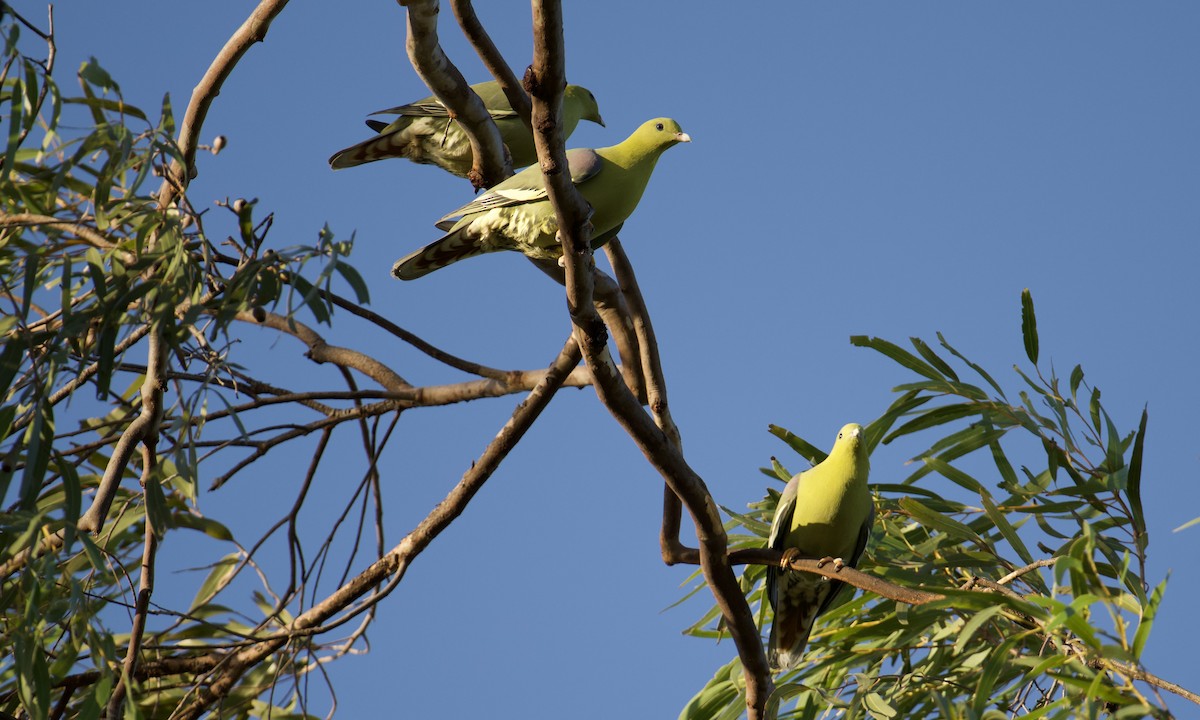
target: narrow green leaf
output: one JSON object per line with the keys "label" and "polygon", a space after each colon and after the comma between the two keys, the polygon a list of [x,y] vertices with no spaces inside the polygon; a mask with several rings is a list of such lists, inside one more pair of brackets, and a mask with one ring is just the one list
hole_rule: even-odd
{"label": "narrow green leaf", "polygon": [[873,717],[878,718],[895,718],[899,712],[880,695],[874,692],[867,692],[864,697],[864,706]]}
{"label": "narrow green leaf", "polygon": [[109,99],[94,97],[83,98],[75,97],[68,97],[61,100],[65,104],[75,104],[84,105],[96,110],[105,110],[133,117],[148,122],[148,118],[140,108],[128,104],[120,100]]}
{"label": "narrow green leaf", "polygon": [[982,367],[971,361],[955,349],[948,343],[939,331],[937,336],[941,345],[961,360],[970,367],[986,381],[997,393],[1000,398],[1005,398],[1003,391],[999,385]]}
{"label": "narrow green leaf", "polygon": [[1014,638],[1007,638],[997,647],[988,660],[983,669],[974,691],[974,696],[971,708],[977,715],[982,715],[992,698],[992,691],[1001,676],[1010,664],[1009,650],[1015,642]]}
{"label": "narrow green leaf", "polygon": [[979,414],[980,406],[975,403],[955,403],[931,408],[918,414],[911,420],[898,427],[888,435],[884,442],[889,443],[896,438],[967,417]]}
{"label": "narrow green leaf", "polygon": [[899,507],[922,525],[933,529],[940,530],[948,535],[971,542],[980,542],[981,540],[975,532],[961,522],[937,512],[916,500],[910,497],[902,497],[898,503]]}
{"label": "narrow green leaf", "polygon": [[152,531],[160,541],[171,524],[171,516],[165,495],[158,477],[153,476],[147,479],[144,490],[147,521],[151,523]]}
{"label": "narrow green leaf", "polygon": [[956,653],[962,653],[966,648],[977,631],[989,620],[1005,608],[1001,605],[995,605],[977,613],[968,621],[964,624],[955,641],[954,647]]}
{"label": "narrow green leaf", "polygon": [[1084,378],[1084,372],[1081,366],[1077,364],[1073,369],[1071,373],[1069,382],[1072,401],[1076,401],[1077,395],[1077,391]]}
{"label": "narrow green leaf", "polygon": [[1101,406],[1100,404],[1101,392],[1099,388],[1093,388],[1089,403],[1089,412],[1091,419],[1092,425],[1097,435],[1101,434],[1103,430],[1101,419]]}
{"label": "narrow green leaf", "polygon": [[1127,473],[1127,486],[1126,491],[1129,498],[1132,520],[1136,539],[1140,549],[1144,551],[1145,547],[1146,526],[1141,495],[1141,485],[1144,443],[1148,419],[1148,410],[1144,408],[1135,438]]}
{"label": "narrow green leaf", "polygon": [[115,348],[119,329],[117,323],[103,323],[96,350],[98,357],[98,370],[95,376],[96,393],[97,399],[104,400],[108,395],[116,360]]}
{"label": "narrow green leaf", "polygon": [[1022,291],[1021,304],[1022,332],[1027,356],[1033,364],[1037,365],[1039,352],[1038,345],[1038,338],[1034,308],[1031,291],[1027,288]]}
{"label": "narrow green leaf", "polygon": [[18,77],[11,80],[11,91],[13,98],[9,108],[10,120],[4,157],[0,159],[0,182],[7,182],[15,160],[17,150],[22,140],[24,118],[23,109],[23,104],[18,98],[22,91],[23,81]]}
{"label": "narrow green leaf", "polygon": [[1169,577],[1166,578],[1154,588],[1143,611],[1132,643],[1131,652],[1135,658],[1139,658],[1142,654],[1163,597]]}
{"label": "narrow green leaf", "polygon": [[[13,379],[20,368],[22,359],[27,346],[26,344],[9,336],[0,350],[0,399],[5,397]],[[0,439],[7,437],[9,426],[5,426],[0,434]],[[14,412],[15,414],[15,406],[10,406]]]}
{"label": "narrow green leaf", "polygon": [[25,433],[26,451],[25,465],[22,476],[20,500],[23,509],[32,509],[44,481],[53,446],[55,424],[53,414],[53,407],[47,403],[39,403],[30,410],[35,414],[34,419]]}
{"label": "narrow green leaf", "polygon": [[967,473],[937,457],[926,456],[921,458],[924,463],[938,473],[955,483],[972,492],[985,492],[980,483]]}
{"label": "narrow green leaf", "polygon": [[1016,529],[1008,520],[1006,513],[1000,511],[990,496],[986,491],[982,491],[980,495],[983,506],[987,515],[1021,559],[1025,564],[1031,564],[1035,561],[1020,537]]}
{"label": "narrow green leaf", "polygon": [[931,400],[931,396],[920,396],[918,391],[912,390],[905,392],[892,403],[884,413],[866,426],[865,433],[867,443],[868,455],[873,452],[886,435],[892,426],[899,418]]}
{"label": "narrow green leaf", "polygon": [[368,305],[370,302],[368,289],[366,283],[356,269],[347,263],[337,261],[334,266],[338,273],[342,276],[355,292],[356,300],[360,305]]}
{"label": "narrow green leaf", "polygon": [[959,379],[956,373],[949,364],[934,352],[925,341],[917,337],[910,337],[910,341],[922,357],[945,376],[957,382]]}
{"label": "narrow green leaf", "polygon": [[932,367],[915,356],[896,345],[880,338],[869,337],[862,335],[851,336],[850,341],[852,345],[871,348],[895,361],[899,364],[919,374],[934,380],[945,380],[942,376]]}
{"label": "narrow green leaf", "polygon": [[1043,437],[1043,447],[1047,457],[1048,470],[1051,480],[1056,480],[1059,466],[1062,455],[1062,451],[1053,440]]}
{"label": "narrow green leaf", "polygon": [[771,424],[768,429],[771,434],[779,438],[785,442],[795,451],[803,457],[807,459],[814,465],[818,464],[826,458],[827,454],[798,436],[779,426]]}
{"label": "narrow green leaf", "polygon": [[225,556],[215,563],[208,575],[200,587],[191,606],[192,610],[208,603],[216,594],[219,590],[223,588],[239,565],[240,561],[240,553],[235,552]]}

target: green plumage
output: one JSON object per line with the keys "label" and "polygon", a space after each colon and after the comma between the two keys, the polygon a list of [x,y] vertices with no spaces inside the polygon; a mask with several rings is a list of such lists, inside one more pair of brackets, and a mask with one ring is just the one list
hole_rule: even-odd
{"label": "green plumage", "polygon": [[[442,103],[435,96],[374,113],[400,115],[391,124],[368,119],[367,124],[378,133],[375,137],[335,153],[328,161],[335,170],[393,157],[406,158],[416,163],[436,165],[459,177],[466,177],[472,167],[473,158],[469,138]],[[530,131],[512,108],[498,83],[490,81],[471,86],[484,104],[496,125],[511,157],[513,168],[519,168],[533,164],[537,159]],[[561,117],[565,136],[569,137],[581,120],[588,120],[603,125],[595,98],[588,89],[575,85],[568,85],[564,92]]]}
{"label": "green plumage", "polygon": [[[488,189],[467,205],[443,217],[437,226],[447,232],[443,237],[397,261],[392,272],[398,279],[411,280],[467,257],[502,250],[517,250],[534,259],[556,259],[561,257],[557,219],[546,194],[541,167],[533,166]],[[609,148],[568,150],[567,157],[572,181],[592,207],[593,247],[599,247],[616,232],[636,208],[658,159],[667,148],[691,138],[670,118],[658,118],[646,122],[624,141]]]}
{"label": "green plumage", "polygon": [[[840,430],[833,448],[824,461],[792,478],[781,495],[772,524],[768,547],[780,550],[794,548],[801,557],[839,559],[847,566],[855,566],[865,549],[873,519],[873,504],[867,485],[869,462],[865,438],[859,424],[848,424]],[[799,664],[815,619],[831,605],[844,584],[812,573],[793,572],[770,566],[767,573],[766,593],[774,612],[768,647],[768,660],[774,670],[790,670]]]}

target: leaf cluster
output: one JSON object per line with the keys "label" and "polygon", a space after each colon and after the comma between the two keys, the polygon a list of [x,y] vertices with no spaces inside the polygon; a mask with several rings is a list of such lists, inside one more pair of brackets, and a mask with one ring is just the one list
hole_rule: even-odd
{"label": "leaf cluster", "polygon": [[[123,100],[120,87],[94,58],[77,69],[78,93],[67,93],[56,81],[49,61],[34,56],[46,37],[0,4],[0,33],[5,41],[0,68],[0,111],[8,133],[0,173],[0,497],[0,562],[2,566],[0,646],[14,651],[0,654],[0,710],[38,717],[98,717],[119,681],[148,525],[160,539],[168,530],[201,534],[230,548],[230,554],[210,567],[193,605],[180,611],[151,605],[152,636],[145,640],[132,713],[167,717],[220,650],[287,622],[287,594],[243,584],[235,602],[220,602],[235,577],[254,567],[252,550],[239,545],[228,527],[198,510],[200,463],[249,444],[260,432],[229,397],[257,387],[233,358],[234,323],[258,320],[273,311],[293,324],[300,309],[329,324],[334,308],[327,291],[338,276],[366,303],[365,283],[345,260],[353,245],[322,228],[315,245],[272,250],[266,242],[273,218],[255,218],[255,201],[220,201],[214,212],[192,207],[185,193],[165,208],[152,187],[168,176],[168,165],[181,160],[170,98],[153,114]],[[297,640],[245,674],[225,701],[226,715],[301,717],[299,679],[317,667],[315,644]],[[168,379],[174,391],[156,427],[157,457],[124,464],[113,462],[122,432],[141,411],[146,367],[137,363],[132,352],[151,331],[162,335],[176,364]],[[96,534],[77,531],[77,524],[108,473],[117,473],[111,512]]]}
{"label": "leaf cluster", "polygon": [[[894,583],[943,593],[947,599],[918,606],[846,592],[841,605],[823,615],[810,641],[804,665],[780,677],[770,705],[784,718],[817,718],[840,712],[847,717],[1168,717],[1163,700],[1134,679],[1145,679],[1139,663],[1167,582],[1152,585],[1146,574],[1147,532],[1141,503],[1142,451],[1148,417],[1144,412],[1135,431],[1120,432],[1078,365],[1065,382],[1038,365],[1038,339],[1032,298],[1026,290],[1022,298],[1022,334],[1030,369],[1014,368],[1022,387],[1011,395],[986,371],[937,334],[938,348],[913,337],[910,350],[882,339],[854,336],[851,343],[876,351],[914,374],[914,379],[893,389],[899,396],[866,430],[869,446],[903,442],[917,445],[907,478],[873,483],[878,518],[861,568]],[[736,659],[717,673],[684,710],[680,718],[737,718],[743,710]],[[744,513],[729,512],[730,549],[763,546],[780,492],[771,488]],[[740,579],[765,631],[772,616],[763,594],[764,566],[748,566]],[[774,425],[770,430],[804,460],[815,464],[825,456],[816,446]],[[688,630],[696,636],[718,637],[714,609]],[[775,482],[786,482],[793,472],[774,459],[762,472]],[[888,478],[889,470],[875,466],[874,479]]]}

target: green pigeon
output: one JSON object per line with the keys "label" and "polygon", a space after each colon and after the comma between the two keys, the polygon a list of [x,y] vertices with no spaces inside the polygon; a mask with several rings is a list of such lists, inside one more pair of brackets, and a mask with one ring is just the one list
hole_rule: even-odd
{"label": "green pigeon", "polygon": [[[561,258],[557,219],[546,192],[541,167],[534,165],[483,192],[470,203],[444,216],[435,226],[447,233],[443,237],[397,261],[391,271],[398,279],[411,280],[468,257],[501,250],[517,250],[534,259],[551,260]],[[573,149],[566,153],[572,181],[592,208],[593,248],[600,247],[617,232],[637,206],[659,157],[668,147],[691,140],[674,119],[658,118],[645,122],[625,140],[617,145],[596,149]]]}
{"label": "green pigeon", "polygon": [[[785,559],[790,555],[815,558],[834,563],[838,570],[847,565],[854,567],[865,549],[873,522],[874,508],[867,484],[869,469],[868,452],[862,426],[851,423],[841,429],[827,458],[815,466],[792,477],[779,499],[769,535],[768,548],[785,551]],[[790,670],[799,664],[816,617],[830,607],[845,583],[818,575],[768,567],[765,592],[775,612],[768,644],[768,659],[773,671]]]}
{"label": "green pigeon", "polygon": [[[444,105],[435,97],[429,97],[412,103],[372,113],[400,115],[391,124],[369,119],[366,124],[378,133],[375,137],[334,153],[329,162],[332,168],[341,169],[392,157],[403,157],[417,163],[436,165],[457,176],[466,178],[472,167],[473,157],[469,139]],[[531,133],[515,111],[497,82],[489,81],[471,86],[491,115],[510,154],[513,167],[518,168],[534,164],[537,159]],[[582,119],[603,125],[596,100],[590,91],[578,85],[568,85],[564,92],[561,116],[565,137],[569,137]]]}

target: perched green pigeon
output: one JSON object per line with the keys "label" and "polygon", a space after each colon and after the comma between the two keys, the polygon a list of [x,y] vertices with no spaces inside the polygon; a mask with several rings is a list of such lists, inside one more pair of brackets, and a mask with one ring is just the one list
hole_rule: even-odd
{"label": "perched green pigeon", "polygon": [[[368,119],[367,124],[378,133],[375,137],[335,153],[329,161],[333,169],[350,167],[390,157],[402,157],[421,164],[434,164],[459,177],[466,177],[472,167],[473,158],[469,139],[444,105],[435,97],[429,97],[410,104],[379,111],[373,114],[395,114],[401,116],[390,124]],[[533,164],[537,159],[530,131],[512,108],[498,83],[491,81],[470,86],[483,101],[510,153],[513,167],[518,168]],[[564,92],[561,116],[565,138],[572,134],[581,119],[604,125],[594,95],[584,87],[569,84]]]}
{"label": "perched green pigeon", "polygon": [[[412,280],[464,258],[501,250],[517,250],[534,259],[554,260],[562,256],[556,215],[547,197],[541,167],[532,166],[485,191],[470,203],[443,217],[436,226],[447,232],[443,237],[397,261],[391,272],[399,279]],[[592,207],[593,247],[600,247],[617,232],[637,206],[659,157],[668,147],[691,140],[675,120],[659,117],[646,122],[624,141],[614,146],[596,149],[576,149],[566,152],[572,181]]]}
{"label": "perched green pigeon", "polygon": [[[872,525],[874,509],[867,485],[869,466],[867,447],[861,426],[853,423],[843,426],[828,457],[816,466],[791,478],[780,497],[770,531],[768,547],[785,551],[785,560],[789,555],[816,558],[835,563],[836,568],[855,565],[865,549]],[[775,613],[768,645],[768,660],[773,670],[790,670],[799,664],[815,619],[831,605],[843,586],[842,582],[813,574],[768,567],[766,593]]]}

